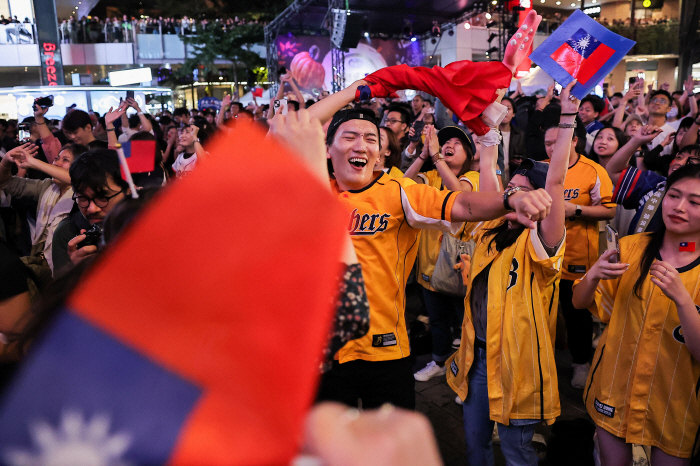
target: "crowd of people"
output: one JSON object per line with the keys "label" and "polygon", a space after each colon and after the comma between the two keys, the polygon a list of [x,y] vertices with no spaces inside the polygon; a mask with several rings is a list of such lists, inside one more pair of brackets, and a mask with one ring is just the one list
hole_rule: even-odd
{"label": "crowd of people", "polygon": [[[402,455],[401,465],[441,464],[433,438],[421,417],[402,411],[415,409],[415,384],[445,376],[463,410],[468,465],[493,465],[492,434],[496,426],[507,465],[538,465],[532,441],[536,424],[553,424],[561,412],[558,380],[562,371],[572,372],[571,385],[579,390],[595,427],[598,455],[603,466],[632,464],[632,443],[649,447],[653,464],[689,464],[700,425],[697,382],[700,378],[700,247],[700,124],[695,83],[690,76],[677,92],[636,81],[624,95],[573,97],[570,83],[557,95],[554,84],[539,97],[505,91],[496,80],[478,83],[480,64],[468,63],[474,88],[494,94],[477,119],[461,121],[454,103],[419,91],[409,102],[392,96],[391,70],[363,79],[334,94],[324,92],[316,99],[302,95],[291,73],[282,76],[276,105],[244,105],[227,95],[218,111],[180,108],[150,116],[130,97],[104,115],[72,108],[60,122],[45,119],[47,108],[35,104],[33,116],[20,122],[0,120],[0,280],[0,333],[4,362],[21,360],[44,316],[34,305],[58,283],[69,289],[158,191],[183,182],[210,160],[209,143],[218,135],[258,126],[296,153],[349,214],[348,234],[334,328],[322,367],[317,401],[341,404],[321,404],[311,421],[341,422],[330,430],[327,423],[308,434],[311,443],[347,428],[348,423],[386,425],[386,419],[403,419],[402,433],[387,441],[402,442],[401,448],[384,448],[382,455]],[[415,373],[405,312],[407,287],[420,288],[432,341],[432,361]],[[155,169],[132,175],[138,198],[122,175],[116,147],[128,141],[155,141]],[[558,367],[554,357],[558,310],[562,310],[572,368]],[[505,55],[506,83],[525,55],[519,48],[537,28],[530,14],[533,30],[512,40]],[[599,249],[602,230],[611,237],[607,250]],[[365,458],[373,450],[344,451]],[[332,450],[321,445],[313,453],[322,456]],[[601,331],[594,335],[594,317]]]}
{"label": "crowd of people", "polygon": [[102,19],[96,16],[78,18],[72,17],[59,21],[59,32],[62,43],[104,43],[135,42],[134,34],[196,35],[199,31],[215,28],[231,29],[241,25],[258,23],[258,20],[247,20],[238,17],[212,20],[202,19],[195,19],[185,16],[181,18],[163,17],[148,17],[143,15],[138,18],[123,15],[121,18],[117,17]]}

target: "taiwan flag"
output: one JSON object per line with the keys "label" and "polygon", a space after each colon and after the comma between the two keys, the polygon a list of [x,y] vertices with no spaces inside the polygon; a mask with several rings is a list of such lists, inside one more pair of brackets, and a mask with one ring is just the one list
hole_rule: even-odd
{"label": "taiwan flag", "polygon": [[134,140],[122,144],[122,148],[130,171],[132,173],[147,173],[153,171],[155,166],[156,144],[156,140]]}
{"label": "taiwan flag", "polygon": [[[254,127],[235,130],[206,147],[211,155],[186,180],[164,187],[83,275],[67,299],[46,315],[44,332],[32,343],[28,356],[0,397],[0,465],[255,465],[288,466],[300,448],[305,417],[315,395],[322,349],[327,342],[341,271],[340,261],[347,216],[327,187],[313,177],[298,157]],[[250,153],[267,153],[263,169],[249,171]],[[177,242],[163,241],[163,232],[177,232]]]}
{"label": "taiwan flag", "polygon": [[254,97],[258,97],[262,98],[263,96],[263,88],[261,87],[254,87],[251,92]]}
{"label": "taiwan flag", "polygon": [[695,242],[681,242],[679,247],[679,251],[682,252],[695,252]]}
{"label": "taiwan flag", "polygon": [[618,35],[610,31],[579,10],[576,10],[559,28],[536,49],[530,54],[530,59],[537,64],[558,82],[562,86],[568,85],[573,79],[577,79],[577,84],[573,87],[572,94],[581,99],[587,95],[595,86],[603,80],[624,57],[630,49],[634,46],[635,42]]}

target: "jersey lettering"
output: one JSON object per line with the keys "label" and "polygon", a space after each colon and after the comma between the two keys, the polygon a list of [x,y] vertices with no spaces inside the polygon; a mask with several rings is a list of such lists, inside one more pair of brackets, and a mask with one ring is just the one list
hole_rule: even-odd
{"label": "jersey lettering", "polygon": [[[682,344],[685,344],[685,340],[683,334],[682,328],[680,325],[673,330],[672,334],[675,340]],[[696,310],[700,315],[700,306],[696,305]]]}
{"label": "jersey lettering", "polygon": [[564,193],[565,200],[568,201],[575,199],[579,197],[580,188],[573,188],[569,189],[566,189]]}
{"label": "jersey lettering", "polygon": [[509,273],[510,278],[508,287],[507,288],[506,292],[508,292],[511,288],[517,284],[518,276],[517,271],[519,267],[519,264],[516,258],[513,258],[512,263],[511,269]]}
{"label": "jersey lettering", "polygon": [[386,213],[382,214],[365,214],[361,215],[358,213],[358,209],[354,209],[350,215],[350,219],[348,229],[350,235],[357,235],[368,236],[385,231],[388,227],[388,219],[392,216]]}

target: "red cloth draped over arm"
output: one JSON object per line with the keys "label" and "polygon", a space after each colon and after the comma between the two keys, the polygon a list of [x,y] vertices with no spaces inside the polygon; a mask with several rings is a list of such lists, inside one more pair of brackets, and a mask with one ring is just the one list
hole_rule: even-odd
{"label": "red cloth draped over arm", "polygon": [[370,84],[373,97],[384,97],[398,90],[411,89],[422,91],[436,97],[473,131],[479,136],[488,133],[488,128],[479,117],[483,110],[496,99],[496,90],[510,86],[512,73],[502,62],[482,62],[476,63],[466,60],[451,63],[445,67],[410,67],[406,64],[383,68],[363,78]]}

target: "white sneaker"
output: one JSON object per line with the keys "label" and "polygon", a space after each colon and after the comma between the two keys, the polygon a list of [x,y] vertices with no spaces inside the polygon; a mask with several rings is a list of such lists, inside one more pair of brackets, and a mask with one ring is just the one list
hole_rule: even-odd
{"label": "white sneaker", "polygon": [[441,376],[446,374],[446,367],[437,365],[435,361],[432,361],[427,364],[427,366],[414,374],[415,381],[427,381],[436,376]]}
{"label": "white sneaker", "polygon": [[457,403],[459,405],[463,405],[464,402],[462,400],[458,395],[455,399],[455,403]]}
{"label": "white sneaker", "polygon": [[572,364],[574,371],[571,384],[574,388],[580,389],[584,389],[590,368],[590,363],[584,364]]}

